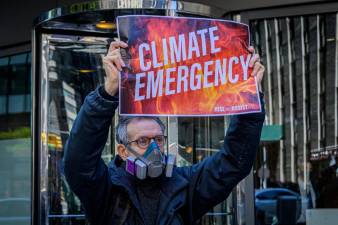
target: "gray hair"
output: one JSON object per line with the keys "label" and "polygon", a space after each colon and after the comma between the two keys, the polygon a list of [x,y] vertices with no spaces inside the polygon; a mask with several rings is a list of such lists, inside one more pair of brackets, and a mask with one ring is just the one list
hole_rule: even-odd
{"label": "gray hair", "polygon": [[119,118],[119,122],[116,128],[116,141],[120,144],[127,144],[129,140],[128,141],[127,125],[133,120],[148,119],[153,120],[158,123],[161,129],[163,134],[164,134],[165,130],[165,126],[161,120],[157,117],[143,117],[125,116],[120,116]]}

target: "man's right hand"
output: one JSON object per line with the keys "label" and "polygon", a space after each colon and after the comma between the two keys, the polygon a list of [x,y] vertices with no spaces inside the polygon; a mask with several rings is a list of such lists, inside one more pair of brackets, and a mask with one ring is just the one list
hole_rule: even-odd
{"label": "man's right hand", "polygon": [[106,77],[104,87],[105,90],[109,95],[114,96],[118,92],[119,82],[119,73],[125,65],[121,57],[120,51],[120,47],[125,48],[129,46],[124,42],[120,41],[113,41],[115,42],[111,42],[107,55],[102,58],[103,65],[106,75]]}

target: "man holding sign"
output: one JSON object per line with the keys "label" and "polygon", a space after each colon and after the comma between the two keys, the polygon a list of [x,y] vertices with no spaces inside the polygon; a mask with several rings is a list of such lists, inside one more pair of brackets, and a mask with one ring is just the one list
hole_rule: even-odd
{"label": "man holding sign", "polygon": [[[106,142],[109,131],[109,126],[115,110],[120,103],[116,95],[119,91],[119,74],[123,75],[123,70],[130,66],[121,58],[121,50],[131,46],[121,41],[111,42],[108,54],[103,58],[103,62],[107,76],[104,85],[99,87],[87,96],[74,124],[66,146],[65,157],[65,171],[66,177],[72,189],[80,198],[85,210],[86,215],[91,224],[100,225],[126,224],[131,225],[174,225],[193,224],[217,204],[225,200],[235,186],[250,173],[259,144],[261,131],[265,115],[262,104],[262,112],[233,116],[224,141],[224,148],[215,154],[196,164],[189,167],[175,167],[171,156],[165,153],[165,125],[156,117],[120,117],[119,124],[116,129],[117,149],[118,154],[108,168],[100,157]],[[264,69],[257,54],[253,54],[253,48],[249,47],[248,52],[253,56],[248,60],[243,57],[243,63],[249,80],[256,80],[259,87],[263,77]],[[151,75],[151,68],[155,69],[156,65],[160,64],[165,65],[166,61],[156,61],[151,64],[146,53],[152,49],[152,44],[141,47],[143,57],[140,61],[146,71],[144,77]],[[212,54],[200,48],[199,55]],[[138,85],[146,90],[146,85],[142,86],[143,81],[140,77]],[[212,32],[212,30],[200,31],[201,36]],[[166,60],[176,60],[176,64],[179,58],[170,58],[170,52]],[[189,52],[195,45],[188,48],[185,57],[189,57]],[[171,85],[168,89],[177,91],[177,87]],[[187,63],[187,67],[192,67],[194,63]],[[135,77],[134,84],[138,83]],[[247,72],[252,69],[251,73]]]}

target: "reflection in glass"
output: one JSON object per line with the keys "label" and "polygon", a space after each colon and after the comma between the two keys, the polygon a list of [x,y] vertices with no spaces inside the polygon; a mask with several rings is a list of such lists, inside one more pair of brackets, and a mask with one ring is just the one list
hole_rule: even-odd
{"label": "reflection in glass", "polygon": [[[42,196],[46,199],[48,219],[51,224],[86,224],[83,210],[80,201],[77,197],[71,190],[65,179],[62,159],[64,152],[64,146],[78,112],[87,94],[98,86],[104,82],[104,73],[101,62],[101,56],[107,52],[107,39],[103,38],[87,38],[66,36],[46,35],[45,40],[48,45],[44,45],[44,58],[46,61],[46,66],[41,72],[46,75],[48,86],[48,101],[45,115],[47,119],[46,129],[42,134],[42,143],[47,143],[48,160],[46,164],[48,175],[42,177],[47,186],[47,194]],[[103,151],[102,158],[107,162],[111,161],[114,152],[114,148],[109,138]]]}
{"label": "reflection in glass", "polygon": [[[178,129],[178,166],[187,166],[201,161],[207,157],[212,155],[219,151],[219,149],[223,147],[226,124],[224,117],[189,118],[181,117],[177,119]],[[230,224],[232,215],[233,217],[231,206],[227,200],[218,205],[212,210],[207,213],[199,222],[198,224],[204,225],[213,224]]]}
{"label": "reflection in glass", "polygon": [[31,161],[30,114],[31,110],[30,103],[30,71],[31,67],[29,59],[30,55],[27,53],[19,54],[0,58],[0,153],[0,175],[1,179],[0,186],[0,224],[6,225],[9,224],[23,225],[30,224],[31,210],[31,200],[30,196],[31,186]]}

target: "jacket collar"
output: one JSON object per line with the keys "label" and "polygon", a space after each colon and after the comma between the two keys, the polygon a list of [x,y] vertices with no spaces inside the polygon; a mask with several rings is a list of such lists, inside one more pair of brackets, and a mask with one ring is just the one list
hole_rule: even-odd
{"label": "jacket collar", "polygon": [[135,186],[136,180],[137,178],[125,171],[125,163],[121,158],[121,157],[117,155],[109,164],[109,170],[110,178],[112,182],[114,185],[122,187],[127,192],[130,199],[142,219],[143,219],[141,207],[136,195]]}

